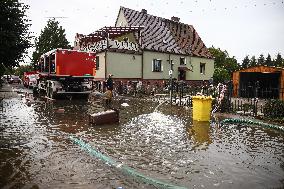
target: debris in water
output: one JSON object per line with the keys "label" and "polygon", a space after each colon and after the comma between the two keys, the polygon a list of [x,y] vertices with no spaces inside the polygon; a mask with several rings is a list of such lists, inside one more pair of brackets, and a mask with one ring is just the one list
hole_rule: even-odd
{"label": "debris in water", "polygon": [[64,113],[65,111],[65,109],[59,108],[61,109],[57,109],[56,112],[59,113]]}
{"label": "debris in water", "polygon": [[126,107],[130,106],[129,105],[128,103],[122,103],[121,106]]}

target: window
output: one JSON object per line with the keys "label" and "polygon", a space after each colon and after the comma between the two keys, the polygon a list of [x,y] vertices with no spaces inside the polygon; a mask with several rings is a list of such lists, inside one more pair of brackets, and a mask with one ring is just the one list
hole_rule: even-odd
{"label": "window", "polygon": [[49,72],[49,63],[50,59],[49,61],[49,56],[45,56],[44,65],[44,72]]}
{"label": "window", "polygon": [[96,56],[96,70],[99,70],[99,56]]}
{"label": "window", "polygon": [[205,63],[200,63],[200,72],[201,74],[205,74]]}
{"label": "window", "polygon": [[51,57],[51,62],[50,69],[50,73],[55,73],[56,69],[55,68],[55,54],[52,54]]}
{"label": "window", "polygon": [[163,71],[162,68],[162,61],[159,59],[153,59],[152,64],[152,71],[155,72],[159,72]]}
{"label": "window", "polygon": [[180,57],[180,65],[186,65],[186,59],[184,57]]}

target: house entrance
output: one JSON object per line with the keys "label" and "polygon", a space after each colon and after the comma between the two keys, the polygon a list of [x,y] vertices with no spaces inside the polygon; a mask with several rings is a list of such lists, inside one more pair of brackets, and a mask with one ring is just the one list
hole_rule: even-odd
{"label": "house entrance", "polygon": [[184,70],[179,70],[179,78],[177,79],[182,80],[186,80],[186,71]]}

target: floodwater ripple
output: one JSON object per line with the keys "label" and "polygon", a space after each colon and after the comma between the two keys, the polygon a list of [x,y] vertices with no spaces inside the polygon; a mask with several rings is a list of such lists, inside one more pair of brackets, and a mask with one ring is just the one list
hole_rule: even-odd
{"label": "floodwater ripple", "polygon": [[216,124],[191,121],[183,109],[178,109],[165,104],[159,106],[159,111],[154,111],[157,104],[150,101],[133,99],[124,101],[130,105],[126,107],[118,107],[120,111],[120,124],[97,126],[88,125],[88,113],[94,113],[104,109],[101,104],[79,100],[69,101],[61,100],[46,103],[39,100],[29,106],[21,99],[14,98],[5,100],[5,111],[0,112],[1,123],[0,128],[0,188],[29,188],[33,187],[46,188],[114,188],[121,186],[125,188],[155,188],[133,178],[108,165],[92,156],[70,141],[68,136],[73,135],[87,142],[104,154],[119,162],[128,166],[149,177],[169,183],[190,188],[275,188],[284,186],[284,134],[276,131],[255,127],[232,125],[225,127],[220,127]]}

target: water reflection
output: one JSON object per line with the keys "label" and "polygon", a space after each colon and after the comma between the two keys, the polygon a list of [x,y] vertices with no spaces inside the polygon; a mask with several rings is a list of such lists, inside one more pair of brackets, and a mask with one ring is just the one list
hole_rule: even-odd
{"label": "water reflection", "polygon": [[209,144],[213,143],[212,142],[212,140],[210,136],[210,123],[208,122],[202,122],[193,120],[192,126],[189,130],[189,131],[191,134],[192,138],[194,142],[193,150],[194,149],[204,149],[202,150],[208,149]]}

